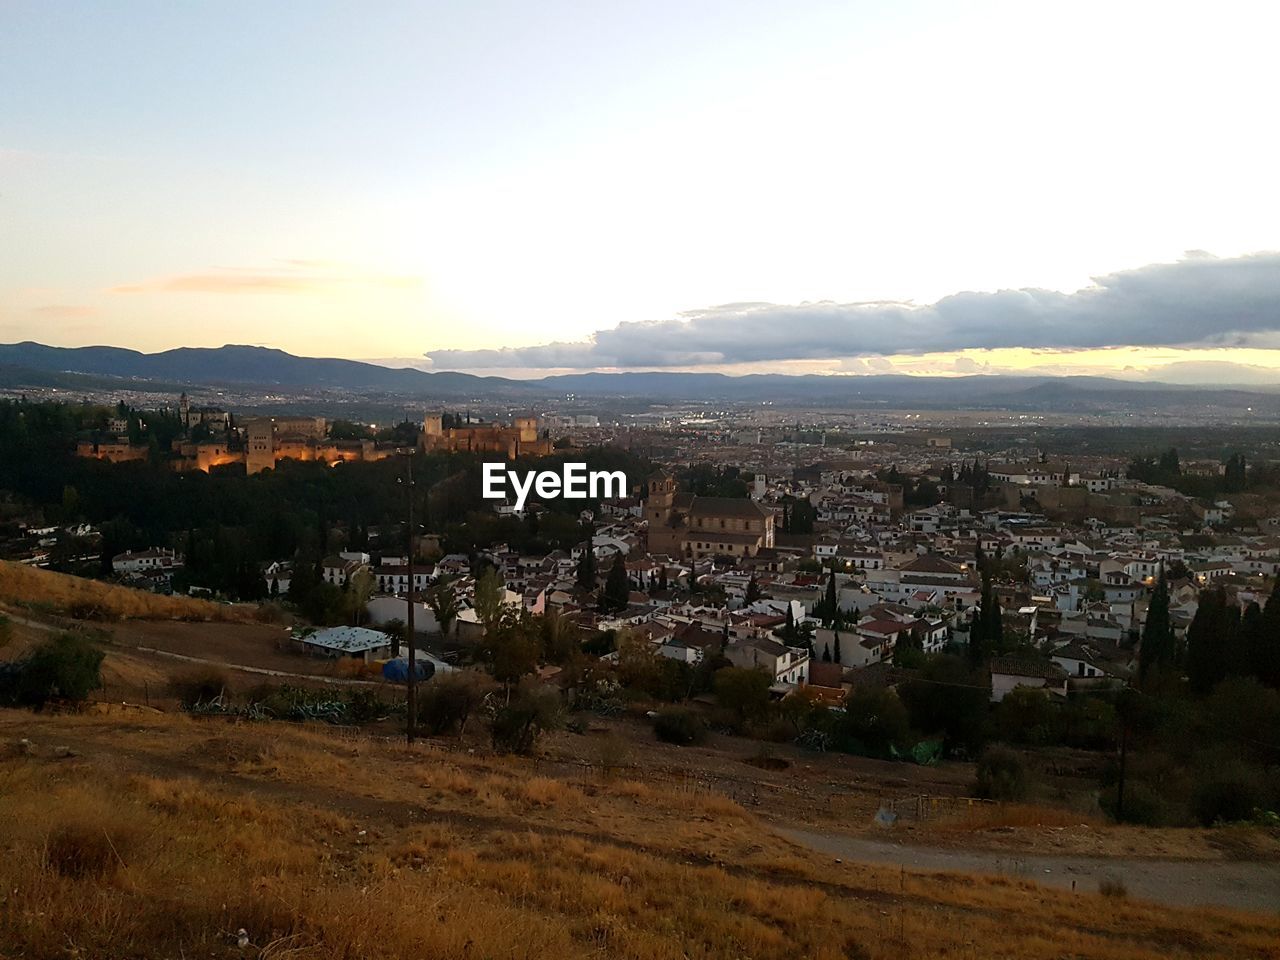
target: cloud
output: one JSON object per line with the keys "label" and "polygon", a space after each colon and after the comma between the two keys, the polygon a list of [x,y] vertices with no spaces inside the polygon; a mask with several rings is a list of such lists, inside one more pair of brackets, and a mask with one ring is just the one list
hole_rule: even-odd
{"label": "cloud", "polygon": [[1280,253],[1263,253],[1222,260],[1196,250],[1175,263],[1156,264],[1093,278],[1093,285],[1071,294],[1036,288],[953,294],[930,305],[882,301],[853,303],[813,302],[790,305],[756,302],[729,304],[687,312],[673,319],[626,323],[598,331],[588,340],[518,348],[431,351],[426,354],[436,369],[523,368],[680,367],[806,359],[832,359],[1008,347],[1065,350],[1114,346],[1243,345],[1280,330]]}
{"label": "cloud", "polygon": [[294,259],[277,261],[277,266],[270,268],[215,268],[208,271],[160,278],[111,287],[108,292],[122,294],[167,293],[233,294],[305,294],[330,293],[338,289],[354,286],[411,289],[421,286],[422,277],[365,272],[331,261]]}

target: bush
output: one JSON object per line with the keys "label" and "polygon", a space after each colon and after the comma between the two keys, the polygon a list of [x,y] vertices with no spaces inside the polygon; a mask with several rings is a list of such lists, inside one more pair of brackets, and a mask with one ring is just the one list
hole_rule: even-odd
{"label": "bush", "polygon": [[884,757],[889,755],[890,747],[904,744],[910,736],[910,724],[906,708],[891,689],[859,689],[850,694],[846,702],[843,715],[837,720],[836,733],[841,747],[855,753]]}
{"label": "bush", "polygon": [[481,704],[487,691],[479,676],[470,672],[459,671],[437,676],[427,684],[419,685],[417,692],[418,722],[432,735],[451,733],[462,734],[469,718]]}
{"label": "bush", "polygon": [[995,709],[994,720],[998,738],[1011,742],[1030,744],[1043,744],[1052,741],[1054,734],[1054,724],[1057,714],[1056,708],[1044,691],[1025,687],[1019,687],[1007,693]]}
{"label": "bush", "polygon": [[994,744],[985,750],[978,762],[975,789],[977,796],[994,800],[1009,801],[1025,799],[1030,789],[1030,778],[1022,757],[1014,751]]}
{"label": "bush", "polygon": [[556,728],[560,720],[562,710],[558,694],[554,691],[533,685],[523,686],[516,698],[508,705],[498,711],[492,722],[491,733],[494,748],[500,751],[524,754],[531,753],[539,736],[545,731]]}
{"label": "bush", "polygon": [[1117,797],[1117,790],[1114,786],[1105,791],[1100,798],[1100,804],[1107,815],[1117,822],[1150,827],[1156,827],[1168,825],[1173,821],[1168,804],[1162,796],[1142,782],[1130,780],[1126,783],[1123,812],[1118,810]]}
{"label": "bush", "polygon": [[702,718],[691,710],[682,708],[674,708],[661,711],[654,717],[653,725],[655,733],[659,739],[665,742],[680,745],[689,745],[701,742],[705,739],[706,729]]}
{"label": "bush", "polygon": [[1099,892],[1102,896],[1115,899],[1124,899],[1127,895],[1127,886],[1122,878],[1115,876],[1109,876],[1102,879],[1099,883]]}
{"label": "bush", "polygon": [[1260,779],[1251,769],[1240,763],[1232,763],[1209,772],[1195,787],[1191,802],[1192,811],[1197,821],[1204,826],[1250,820],[1262,804],[1264,791]]}
{"label": "bush", "polygon": [[3,698],[19,704],[40,707],[52,698],[81,702],[93,691],[101,687],[101,663],[105,655],[85,639],[72,634],[61,634],[38,647],[30,656],[12,669],[5,684],[9,689]]}
{"label": "bush", "polygon": [[769,690],[773,679],[763,670],[727,667],[715,673],[713,685],[717,700],[720,705],[733,713],[739,723],[765,716],[769,706]]}
{"label": "bush", "polygon": [[179,701],[182,706],[188,708],[200,703],[208,703],[218,698],[228,689],[227,675],[222,671],[213,667],[204,667],[189,672],[172,680],[169,685],[170,691]]}

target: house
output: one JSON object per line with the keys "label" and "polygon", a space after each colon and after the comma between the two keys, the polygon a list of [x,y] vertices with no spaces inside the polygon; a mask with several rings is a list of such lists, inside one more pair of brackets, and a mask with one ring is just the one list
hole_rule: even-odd
{"label": "house", "polygon": [[399,595],[409,592],[410,576],[412,576],[412,592],[419,593],[427,589],[433,581],[436,568],[430,564],[390,564],[385,562],[373,571],[378,592]]}
{"label": "house", "polygon": [[273,596],[283,596],[290,591],[293,572],[293,562],[287,561],[273,561],[263,570],[263,575],[266,582],[268,595]]}
{"label": "house", "polygon": [[117,574],[150,574],[160,572],[170,572],[183,566],[183,558],[172,550],[155,547],[142,551],[131,551],[115,555],[112,559],[112,569]]}
{"label": "house", "polygon": [[992,660],[990,666],[991,687],[990,702],[1001,702],[1008,693],[1019,687],[1045,690],[1052,695],[1065,697],[1067,693],[1067,673],[1062,666],[1052,662],[1047,663],[1015,657],[999,657]]}
{"label": "house", "polygon": [[345,587],[355,575],[368,567],[369,559],[368,554],[346,552],[327,557],[322,562],[322,578],[324,582],[337,587]]}
{"label": "house", "polygon": [[1114,668],[1110,667],[1096,651],[1086,645],[1076,642],[1071,642],[1055,649],[1051,656],[1051,661],[1059,666],[1068,674],[1070,685],[1074,687],[1089,687],[1105,685],[1117,680]]}
{"label": "house", "polygon": [[725,655],[737,667],[763,669],[771,675],[775,685],[791,686],[807,682],[809,671],[809,655],[804,650],[790,647],[769,638],[750,638],[733,643],[726,648]]}

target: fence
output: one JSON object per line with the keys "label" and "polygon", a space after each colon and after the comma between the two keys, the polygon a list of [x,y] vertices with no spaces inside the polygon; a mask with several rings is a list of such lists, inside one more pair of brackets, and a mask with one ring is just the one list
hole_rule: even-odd
{"label": "fence", "polygon": [[881,800],[881,809],[893,813],[897,819],[908,819],[922,822],[989,805],[994,805],[995,801],[984,798],[953,796],[917,795],[909,797],[885,798]]}

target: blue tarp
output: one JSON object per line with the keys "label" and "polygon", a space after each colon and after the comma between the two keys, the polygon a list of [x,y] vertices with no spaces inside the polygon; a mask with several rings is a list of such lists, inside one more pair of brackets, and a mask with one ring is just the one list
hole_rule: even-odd
{"label": "blue tarp", "polygon": [[[382,672],[385,679],[394,682],[403,683],[407,682],[409,674],[409,667],[407,658],[398,658],[387,661],[383,666]],[[415,658],[415,671],[417,680],[428,680],[434,675],[435,667],[433,663],[428,660]]]}

